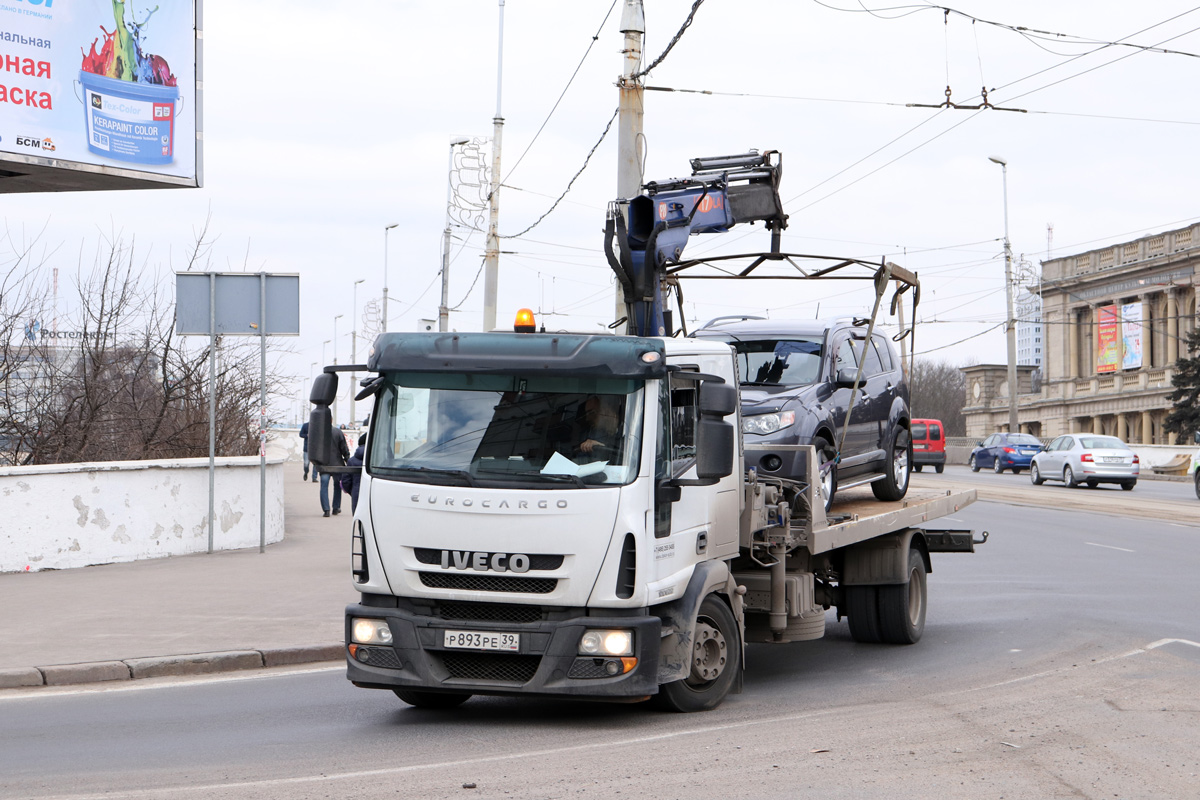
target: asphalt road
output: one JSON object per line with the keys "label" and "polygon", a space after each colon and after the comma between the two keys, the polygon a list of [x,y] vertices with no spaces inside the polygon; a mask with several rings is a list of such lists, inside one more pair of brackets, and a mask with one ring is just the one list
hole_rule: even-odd
{"label": "asphalt road", "polygon": [[[1200,691],[1200,637],[1194,576],[1200,566],[1200,529],[1195,518],[1164,522],[1115,515],[979,502],[946,521],[949,526],[989,529],[992,538],[974,555],[935,555],[925,637],[910,647],[858,645],[831,613],[828,637],[818,642],[749,647],[745,691],[709,714],[677,715],[631,706],[477,697],[452,713],[408,709],[389,693],[354,689],[338,669],[296,670],[185,681],[161,679],[128,684],[0,695],[0,798],[326,798],[677,797],[784,798],[1085,798],[1191,797],[1200,783]],[[974,480],[949,470],[939,481]],[[1113,494],[1123,501],[1151,495],[1135,492]]]}

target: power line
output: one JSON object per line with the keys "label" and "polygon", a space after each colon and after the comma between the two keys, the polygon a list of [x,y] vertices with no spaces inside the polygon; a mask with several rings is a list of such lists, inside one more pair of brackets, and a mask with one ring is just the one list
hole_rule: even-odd
{"label": "power line", "polygon": [[704,0],[695,0],[687,17],[676,34],[670,41],[662,53],[648,66],[644,69],[631,75],[631,79],[636,80],[644,76],[663,61],[678,42],[692,23],[696,12]]}

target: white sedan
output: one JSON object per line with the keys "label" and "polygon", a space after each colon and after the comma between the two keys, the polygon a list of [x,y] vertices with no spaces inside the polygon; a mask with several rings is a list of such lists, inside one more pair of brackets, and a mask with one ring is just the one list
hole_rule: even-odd
{"label": "white sedan", "polygon": [[1091,489],[1102,483],[1118,483],[1123,490],[1132,490],[1138,480],[1140,469],[1139,457],[1125,443],[1116,437],[1091,434],[1071,434],[1058,437],[1033,457],[1030,468],[1031,483],[1040,485],[1047,480],[1058,480],[1072,488],[1084,483]]}

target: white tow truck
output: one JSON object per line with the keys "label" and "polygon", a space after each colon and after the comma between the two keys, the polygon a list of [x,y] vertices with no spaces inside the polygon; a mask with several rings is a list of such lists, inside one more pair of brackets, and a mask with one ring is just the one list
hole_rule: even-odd
{"label": "white tow truck", "polygon": [[[787,223],[777,191],[782,157],[771,151],[693,160],[691,177],[647,184],[644,193],[610,206],[604,247],[627,304],[624,336],[534,332],[532,320],[519,318],[514,332],[386,333],[376,339],[366,364],[327,367],[312,385],[310,431],[331,431],[330,406],[337,393],[338,371],[369,372],[358,398],[375,396],[352,536],[352,575],[361,600],[345,610],[347,677],[359,687],[392,690],[403,701],[419,707],[454,707],[474,694],[556,696],[632,702],[650,698],[678,712],[711,709],[742,686],[746,643],[818,640],[834,607],[859,642],[912,644],[922,637],[932,553],[974,551],[972,531],[931,529],[927,524],[974,501],[975,492],[912,492],[891,503],[839,492],[827,515],[821,481],[838,457],[820,463],[811,445],[790,445],[808,458],[804,480],[771,479],[746,470],[734,349],[719,340],[673,336],[665,301],[685,276],[792,279],[843,278],[865,266],[876,298],[865,336],[869,339],[886,290],[895,285],[892,314],[905,295],[918,303],[917,277],[891,264],[780,252],[780,233]],[[773,235],[770,252],[687,261],[681,255],[690,237],[760,220]],[[330,439],[309,435],[309,458],[321,471],[340,472]],[[841,377],[858,397],[862,366],[856,375]]]}
{"label": "white tow truck", "polygon": [[[356,686],[392,690],[407,704],[449,708],[476,694],[534,695],[631,701],[654,697],[670,709],[689,711],[712,708],[741,686],[746,643],[811,641],[824,635],[828,608],[847,618],[856,641],[914,644],[923,634],[931,553],[973,551],[971,531],[930,529],[925,525],[974,501],[974,492],[910,494],[901,501],[841,500],[826,517],[820,481],[788,482],[743,473],[735,359],[729,345],[703,339],[534,333],[395,333],[379,336],[368,360],[366,390],[376,396],[353,530],[353,580],[362,600],[345,611],[348,677]],[[318,377],[312,393],[316,431],[328,413],[338,378],[331,370]],[[333,463],[319,440],[309,457],[327,466]],[[818,472],[815,450],[806,446],[812,475]]]}

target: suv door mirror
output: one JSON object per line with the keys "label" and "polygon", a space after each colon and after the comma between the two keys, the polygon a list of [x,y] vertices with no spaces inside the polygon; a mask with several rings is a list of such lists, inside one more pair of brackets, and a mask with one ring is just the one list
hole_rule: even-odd
{"label": "suv door mirror", "polygon": [[840,369],[835,377],[835,385],[840,388],[853,388],[857,374],[857,369]]}

